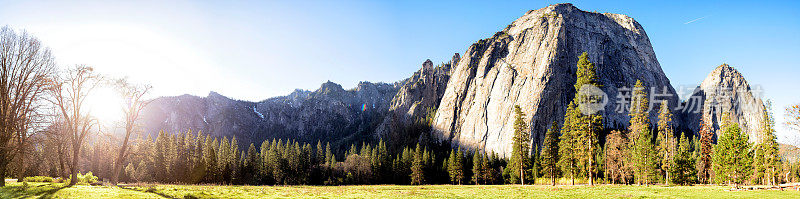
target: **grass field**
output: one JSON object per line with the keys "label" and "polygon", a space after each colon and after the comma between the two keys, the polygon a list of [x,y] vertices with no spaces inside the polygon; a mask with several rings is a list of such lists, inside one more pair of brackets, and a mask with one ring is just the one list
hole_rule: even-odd
{"label": "grass field", "polygon": [[492,185],[480,186],[466,185],[462,186],[450,185],[407,186],[385,185],[350,186],[214,186],[192,185],[171,185],[133,186],[124,188],[100,186],[86,186],[80,185],[64,189],[63,184],[40,183],[29,183],[27,188],[23,188],[23,183],[10,183],[0,189],[0,198],[113,198],[117,199],[128,198],[800,198],[800,192],[791,190],[784,191],[772,190],[742,191],[726,191],[730,187],[714,186],[635,186],[601,185],[592,187],[584,186],[558,186],[554,187],[546,185],[521,186],[513,185]]}

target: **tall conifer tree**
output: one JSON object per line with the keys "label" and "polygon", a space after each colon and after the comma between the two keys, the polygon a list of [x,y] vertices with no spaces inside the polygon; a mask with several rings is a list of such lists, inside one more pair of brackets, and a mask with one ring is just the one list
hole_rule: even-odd
{"label": "tall conifer tree", "polygon": [[764,178],[766,179],[766,183],[772,185],[777,185],[778,183],[779,168],[781,164],[781,158],[779,154],[777,139],[775,135],[775,130],[774,126],[775,122],[771,109],[771,101],[768,100],[766,104],[765,109],[762,114],[762,122],[761,127],[762,139],[759,148],[762,150],[763,156]]}
{"label": "tall conifer tree", "polygon": [[558,167],[557,166],[558,161],[559,157],[559,148],[558,126],[556,122],[553,122],[550,127],[546,133],[541,151],[540,164],[546,176],[550,178],[553,186],[555,186]]}
{"label": "tall conifer tree", "polygon": [[423,153],[421,145],[418,143],[416,146],[416,148],[413,153],[413,162],[411,168],[411,184],[414,185],[420,185],[424,183],[425,177],[424,170],[424,166]]}
{"label": "tall conifer tree", "polygon": [[561,134],[559,138],[559,146],[558,148],[560,157],[558,161],[558,164],[564,174],[569,176],[573,186],[575,183],[575,178],[577,177],[578,169],[578,157],[576,152],[574,151],[578,149],[577,135],[576,137],[574,123],[581,114],[573,101],[568,106],[564,118],[564,122],[561,128]]}
{"label": "tall conifer tree", "polygon": [[629,129],[630,133],[633,137],[631,140],[633,141],[631,149],[631,158],[633,159],[634,171],[637,183],[646,185],[651,183],[656,171],[657,161],[655,148],[652,142],[652,133],[650,129],[649,110],[648,98],[643,83],[638,79],[634,87],[631,101],[630,112],[631,119]]}
{"label": "tall conifer tree", "polygon": [[[744,182],[746,178],[750,176],[752,167],[752,155],[748,141],[748,136],[744,134],[736,123],[731,123],[728,121],[728,125],[723,125],[723,132],[717,143],[713,149],[713,170],[715,174],[715,180],[719,183],[731,183],[738,188],[738,186]],[[730,120],[725,118],[723,120]]]}
{"label": "tall conifer tree", "polygon": [[573,127],[576,132],[575,134],[579,144],[577,150],[581,154],[579,160],[586,167],[589,179],[589,184],[593,186],[596,162],[595,156],[600,149],[598,146],[598,134],[602,129],[602,116],[598,110],[593,110],[595,105],[602,101],[602,96],[598,95],[594,89],[601,87],[596,74],[596,68],[594,64],[589,61],[588,53],[584,52],[579,57],[577,67],[575,88],[576,94],[573,100],[582,114],[573,119]]}
{"label": "tall conifer tree", "polygon": [[661,170],[664,175],[665,182],[670,182],[670,170],[673,166],[673,155],[674,157],[677,142],[673,135],[672,120],[673,116],[669,107],[667,101],[662,101],[659,112],[658,120],[658,135],[657,139],[658,157],[659,157]]}
{"label": "tall conifer tree", "polygon": [[673,165],[668,172],[672,173],[671,182],[676,184],[683,185],[690,185],[695,179],[696,171],[694,167],[694,159],[692,156],[691,148],[691,144],[687,137],[682,133],[680,137],[679,146],[672,160]]}
{"label": "tall conifer tree", "polygon": [[529,168],[528,165],[530,153],[530,133],[526,121],[524,111],[523,113],[521,109],[518,105],[514,107],[515,118],[514,125],[514,133],[512,150],[511,165],[510,165],[514,172],[513,173],[520,176],[520,181],[523,186],[525,183],[525,171]]}

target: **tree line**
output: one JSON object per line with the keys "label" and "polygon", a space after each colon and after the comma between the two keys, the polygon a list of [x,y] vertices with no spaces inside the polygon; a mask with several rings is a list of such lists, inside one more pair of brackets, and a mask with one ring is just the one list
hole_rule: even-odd
{"label": "tree line", "polygon": [[[275,139],[241,146],[236,138],[218,137],[196,132],[160,132],[154,138],[140,135],[139,114],[150,101],[143,99],[151,87],[130,83],[123,79],[107,79],[88,66],[78,65],[59,70],[49,50],[34,37],[24,32],[19,33],[8,27],[0,28],[0,177],[13,176],[21,179],[27,176],[44,175],[75,179],[78,173],[89,171],[114,183],[119,181],[130,182],[191,183],[288,185],[304,184],[325,185],[358,184],[531,184],[542,178],[552,185],[563,179],[574,185],[577,179],[588,184],[601,183],[640,184],[669,183],[685,185],[696,183],[757,184],[775,184],[787,181],[798,181],[800,165],[790,163],[778,155],[778,146],[774,133],[774,119],[768,107],[763,113],[757,140],[750,142],[747,134],[725,114],[721,119],[720,128],[715,130],[703,119],[699,132],[676,132],[672,122],[673,116],[666,102],[659,103],[658,121],[651,123],[646,86],[639,80],[633,88],[630,104],[630,125],[625,129],[604,129],[602,114],[593,110],[592,104],[602,100],[584,89],[600,86],[595,67],[584,52],[577,63],[575,94],[560,124],[554,121],[547,130],[541,144],[533,143],[523,107],[514,106],[514,135],[512,139],[512,153],[506,156],[478,149],[453,148],[449,143],[438,144],[417,140],[414,146],[389,146],[382,140],[354,144],[345,150],[331,149],[330,143],[305,143],[289,139]],[[85,99],[101,84],[114,85],[124,100],[124,136],[105,133],[85,106]],[[798,112],[796,107],[786,111]]]}
{"label": "tree line", "polygon": [[[129,159],[120,176],[119,181],[128,182],[188,183],[270,185],[334,185],[357,184],[442,184],[446,183],[461,184],[504,184],[502,169],[507,163],[496,154],[487,154],[459,149],[440,153],[419,144],[402,148],[397,151],[390,151],[385,142],[381,141],[374,145],[367,143],[352,145],[345,151],[336,151],[331,148],[331,144],[319,142],[313,145],[292,140],[276,139],[265,141],[258,145],[252,143],[245,149],[240,149],[236,138],[216,137],[198,132],[187,131],[182,133],[172,133],[160,132],[155,138],[145,137],[133,141]],[[113,158],[102,156],[113,155],[102,145],[98,145],[88,156],[93,157],[89,169],[99,176],[113,176]],[[53,174],[57,175],[57,163],[43,168]]]}
{"label": "tree line", "polygon": [[[533,157],[539,157],[538,162],[532,161],[530,165],[516,162],[525,162],[532,156],[525,148],[517,146],[530,140],[516,138],[528,136],[523,124],[515,124],[514,150],[511,161],[515,167],[525,167],[517,170],[522,178],[526,171],[535,176],[541,175],[551,179],[551,184],[555,185],[558,177],[570,178],[573,185],[576,179],[586,179],[588,184],[593,184],[597,176],[603,176],[606,183],[638,184],[645,185],[657,183],[687,185],[698,183],[711,183],[739,185],[744,184],[762,184],[775,185],[781,182],[797,180],[797,165],[791,165],[779,155],[777,142],[774,132],[774,119],[770,110],[770,101],[766,103],[766,108],[761,116],[763,121],[757,136],[761,139],[751,143],[748,136],[736,123],[731,123],[729,113],[722,113],[720,129],[713,133],[705,119],[701,123],[701,130],[694,136],[675,132],[672,121],[673,115],[666,101],[660,103],[656,125],[651,126],[648,97],[643,82],[637,81],[633,89],[630,104],[630,124],[626,130],[613,130],[605,136],[605,143],[601,146],[599,133],[602,129],[602,116],[598,113],[583,113],[596,98],[580,90],[586,85],[600,87],[593,66],[585,52],[578,59],[575,88],[577,92],[574,99],[567,108],[562,125],[552,124],[546,134],[539,152],[532,153]],[[516,107],[517,121],[525,115]],[[714,134],[719,136],[714,144]]]}

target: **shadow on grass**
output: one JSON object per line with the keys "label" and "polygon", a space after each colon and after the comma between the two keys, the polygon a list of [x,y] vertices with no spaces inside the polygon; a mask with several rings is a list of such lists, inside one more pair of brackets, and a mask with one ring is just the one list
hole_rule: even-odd
{"label": "shadow on grass", "polygon": [[7,186],[0,188],[0,195],[4,198],[15,198],[13,199],[33,197],[48,199],[53,197],[56,193],[62,189],[67,188],[67,186],[62,186],[54,184],[44,184],[36,186],[25,188],[22,186]]}
{"label": "shadow on grass", "polygon": [[118,185],[119,188],[128,190],[141,192],[146,193],[152,193],[160,196],[166,198],[175,199],[179,199],[160,192],[154,187],[149,187],[144,190],[142,190],[136,189],[131,186],[122,186]]}

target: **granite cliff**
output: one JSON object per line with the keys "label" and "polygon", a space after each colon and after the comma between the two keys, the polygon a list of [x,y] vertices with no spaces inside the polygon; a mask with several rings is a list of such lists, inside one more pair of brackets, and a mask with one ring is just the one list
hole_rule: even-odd
{"label": "granite cliff", "polygon": [[684,115],[688,127],[695,132],[699,130],[701,119],[705,119],[710,126],[711,130],[719,137],[719,130],[723,113],[728,113],[731,121],[738,124],[749,137],[750,142],[760,141],[760,126],[763,120],[762,114],[765,109],[764,104],[761,99],[761,91],[760,87],[752,88],[741,74],[735,69],[727,64],[722,64],[714,69],[702,82],[695,90],[690,98],[686,100],[685,105],[687,108]]}
{"label": "granite cliff", "polygon": [[[578,56],[587,51],[591,62],[597,64],[597,72],[603,90],[610,99],[602,113],[606,128],[625,128],[629,119],[627,109],[621,104],[617,104],[617,94],[634,85],[637,80],[643,81],[646,86],[654,88],[656,93],[665,94],[654,100],[667,100],[671,108],[677,106],[679,99],[657,60],[649,40],[642,26],[630,17],[620,14],[598,13],[582,11],[570,4],[558,4],[535,10],[531,10],[492,37],[478,41],[470,46],[459,62],[454,65],[451,77],[433,122],[433,131],[441,141],[449,141],[454,145],[483,149],[504,155],[511,154],[513,131],[513,107],[518,104],[528,116],[533,142],[540,143],[545,131],[553,121],[561,122],[567,106],[574,96],[575,73]],[[651,111],[652,121],[656,121],[655,111]],[[678,118],[675,125],[681,125]]]}

